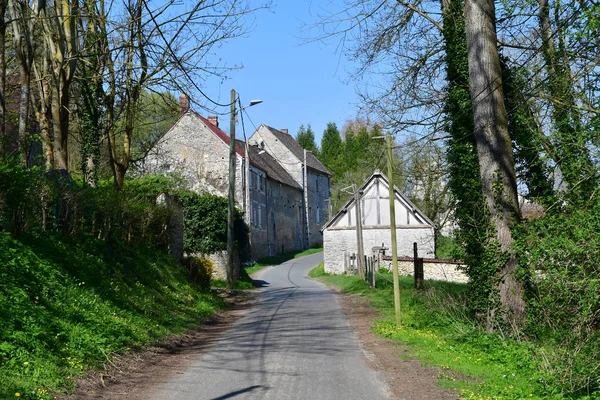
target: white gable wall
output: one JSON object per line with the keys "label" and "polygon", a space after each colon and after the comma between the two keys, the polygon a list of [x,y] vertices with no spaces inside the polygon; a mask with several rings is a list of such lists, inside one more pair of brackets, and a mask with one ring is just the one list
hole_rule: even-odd
{"label": "white gable wall", "polygon": [[[364,255],[373,255],[372,248],[382,246],[391,248],[391,237],[389,203],[389,187],[387,181],[380,175],[375,175],[364,189],[361,201]],[[413,243],[417,242],[419,257],[431,258],[435,257],[434,234],[434,227],[412,204],[396,192],[395,204],[397,245],[398,256],[413,256]],[[357,254],[356,226],[356,211],[354,201],[347,205],[346,212],[342,212],[335,216],[327,228],[323,231],[325,271],[329,273],[344,273],[344,263],[346,254]],[[385,254],[391,254],[391,249]]]}
{"label": "white gable wall", "polygon": [[[357,252],[356,229],[351,229],[335,230],[327,229],[323,233],[324,259],[325,272],[335,274],[343,274],[345,271],[344,262],[346,254],[350,255]],[[434,258],[434,246],[433,227],[428,227],[418,228],[397,228],[396,232],[397,236],[397,244],[398,256],[413,257],[413,243],[416,242],[419,250],[419,257]],[[390,229],[372,229],[363,229],[363,234],[364,254],[368,256],[372,255],[372,248],[383,245],[389,249],[391,249],[391,233]],[[387,250],[385,255],[390,255],[392,250]]]}

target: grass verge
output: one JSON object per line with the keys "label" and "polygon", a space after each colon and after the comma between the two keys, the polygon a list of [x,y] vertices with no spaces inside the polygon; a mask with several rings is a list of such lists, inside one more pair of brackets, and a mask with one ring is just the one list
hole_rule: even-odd
{"label": "grass verge", "polygon": [[341,288],[343,292],[364,295],[369,299],[373,307],[381,313],[382,318],[374,322],[372,330],[379,335],[408,346],[414,355],[425,364],[441,367],[438,383],[444,387],[455,389],[464,399],[561,399],[565,398],[596,399],[600,398],[597,394],[574,397],[564,397],[550,375],[545,373],[547,366],[543,365],[544,354],[554,349],[533,341],[520,341],[504,338],[497,334],[488,334],[470,319],[466,311],[465,285],[433,281],[426,281],[424,290],[415,290],[412,277],[400,277],[400,293],[402,316],[402,326],[395,327],[392,276],[384,273],[377,281],[377,288],[373,290],[356,276],[327,275],[321,264],[308,274],[312,277],[318,277],[327,284]]}
{"label": "grass verge", "polygon": [[0,233],[0,399],[51,399],[55,393],[71,391],[74,387],[71,378],[84,374],[88,370],[98,368],[113,354],[121,353],[156,341],[168,334],[179,333],[198,324],[199,320],[207,319],[224,306],[224,302],[214,294],[200,289],[189,281],[186,269],[161,251],[144,247],[99,241],[92,238],[59,238],[51,236],[29,236],[17,241],[9,233]]}

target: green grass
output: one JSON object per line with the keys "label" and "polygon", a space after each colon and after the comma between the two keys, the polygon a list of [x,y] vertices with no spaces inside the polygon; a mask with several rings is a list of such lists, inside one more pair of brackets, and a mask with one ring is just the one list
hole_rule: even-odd
{"label": "green grass", "polygon": [[[320,277],[325,283],[339,287],[345,292],[365,295],[374,307],[382,314],[382,318],[374,322],[372,330],[379,335],[409,346],[413,355],[426,364],[441,367],[443,372],[439,376],[439,385],[457,390],[461,397],[468,399],[564,399],[557,387],[553,385],[551,376],[547,373],[543,355],[552,350],[532,341],[517,341],[500,337],[496,334],[488,334],[468,317],[465,304],[466,298],[464,285],[441,282],[426,281],[425,289],[418,291],[413,288],[414,282],[411,277],[400,277],[402,322],[401,327],[396,327],[394,315],[394,301],[391,275],[387,274],[377,281],[377,289],[373,290],[355,276],[327,275],[321,265],[309,272],[311,277]],[[578,398],[596,399],[600,397],[593,394],[589,397]]]}
{"label": "green grass", "polygon": [[50,399],[52,394],[73,390],[72,378],[83,374],[88,370],[101,367],[111,355],[158,341],[165,335],[182,332],[224,307],[224,302],[212,293],[201,290],[189,282],[186,269],[162,252],[148,248],[100,241],[90,238],[26,237],[19,241],[6,233],[0,233],[0,398]]}
{"label": "green grass", "polygon": [[258,271],[263,269],[269,266],[277,265],[295,258],[313,254],[318,253],[323,251],[322,246],[317,248],[311,248],[306,250],[282,253],[278,255],[274,256],[266,257],[260,259],[253,264],[245,268],[246,273],[250,276]]}

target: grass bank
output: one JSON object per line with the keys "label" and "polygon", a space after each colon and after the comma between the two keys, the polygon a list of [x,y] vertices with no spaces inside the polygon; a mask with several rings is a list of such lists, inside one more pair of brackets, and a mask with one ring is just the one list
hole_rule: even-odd
{"label": "grass bank", "polygon": [[547,353],[555,350],[550,347],[531,341],[520,341],[504,338],[497,334],[488,334],[469,318],[466,312],[465,299],[465,285],[454,284],[443,282],[427,281],[423,290],[415,291],[413,278],[409,277],[400,277],[402,321],[402,327],[396,327],[394,316],[394,302],[391,275],[385,274],[377,280],[377,289],[373,290],[355,276],[326,275],[322,264],[310,272],[310,277],[320,277],[325,283],[340,287],[344,292],[365,295],[383,317],[373,323],[372,330],[379,335],[409,346],[413,355],[427,365],[441,366],[443,372],[439,376],[439,385],[457,390],[464,399],[562,399],[566,398],[599,399],[599,394],[589,394],[572,397],[563,396],[549,371],[549,365],[544,365]]}
{"label": "grass bank", "polygon": [[111,354],[120,353],[157,341],[165,335],[182,332],[211,316],[224,305],[222,299],[191,284],[186,270],[164,253],[147,247],[104,242],[89,238],[30,236],[17,240],[7,233],[0,233],[0,399],[51,399],[53,393],[73,390],[72,378],[102,365]]}

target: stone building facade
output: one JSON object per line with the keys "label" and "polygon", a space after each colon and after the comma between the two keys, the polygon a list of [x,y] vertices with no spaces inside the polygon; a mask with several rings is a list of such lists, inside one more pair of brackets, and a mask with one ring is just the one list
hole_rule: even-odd
{"label": "stone building facade", "polygon": [[287,131],[286,129],[280,130],[262,124],[249,139],[249,143],[262,151],[268,152],[285,171],[292,177],[294,181],[302,190],[302,201],[301,205],[302,221],[301,229],[303,237],[302,248],[316,247],[323,244],[323,238],[321,230],[328,217],[328,213],[330,190],[330,173],[314,154],[303,149]]}
{"label": "stone building facade", "polygon": [[[371,177],[366,180],[359,190],[362,194],[360,198],[362,221],[363,251],[365,255],[371,255],[373,248],[391,248],[391,232],[389,206],[389,183],[386,177],[377,170]],[[435,253],[434,232],[434,225],[428,218],[397,189],[395,189],[395,203],[397,246],[398,256],[413,256],[413,243],[417,243],[419,255],[426,258],[433,258]],[[353,197],[344,207],[323,226],[325,272],[339,274],[346,272],[348,255],[358,253],[356,225],[356,205]],[[387,254],[392,254],[390,249]]]}
{"label": "stone building facade", "polygon": [[[251,258],[256,259],[282,252],[300,250],[308,247],[305,230],[306,198],[303,187],[278,158],[266,148],[236,140],[236,170],[235,197],[236,205],[241,209],[250,228]],[[219,128],[218,118],[213,116],[206,118],[189,109],[186,97],[182,97],[180,118],[174,125],[159,141],[148,156],[144,168],[146,173],[175,172],[183,176],[189,188],[199,193],[207,192],[226,197],[229,189],[229,136]],[[313,212],[313,220],[324,222],[323,203],[318,196],[329,196],[329,174],[310,172],[308,180],[310,187],[314,186],[314,193],[308,196],[308,209]],[[315,225],[310,231],[320,230],[320,225]],[[320,244],[317,239],[310,244]],[[299,146],[291,136],[290,140]],[[317,164],[311,159],[312,164]]]}

